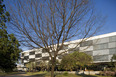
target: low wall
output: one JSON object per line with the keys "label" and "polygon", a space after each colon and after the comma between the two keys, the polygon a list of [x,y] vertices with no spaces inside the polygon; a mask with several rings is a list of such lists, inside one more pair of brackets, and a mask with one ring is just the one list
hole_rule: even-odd
{"label": "low wall", "polygon": [[[83,71],[66,71],[71,74],[80,74],[93,75],[100,74],[101,71],[85,71],[81,70]],[[57,71],[58,73],[62,73],[67,72],[65,71]]]}

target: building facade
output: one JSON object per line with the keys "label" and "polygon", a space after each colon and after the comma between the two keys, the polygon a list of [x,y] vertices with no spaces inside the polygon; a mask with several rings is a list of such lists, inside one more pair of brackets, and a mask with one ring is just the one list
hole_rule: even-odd
{"label": "building facade", "polygon": [[[113,54],[116,54],[116,32],[112,32],[114,33],[103,34],[103,35],[96,36],[89,38],[85,41],[81,43],[81,44],[77,46],[77,45],[80,40],[76,40],[67,42],[64,43],[64,47],[63,48],[60,52],[65,51],[63,50],[68,50],[67,54],[71,53],[75,51],[83,52],[87,54],[92,56],[94,64],[95,63],[110,62],[111,60],[111,56],[112,58]],[[23,64],[25,64],[31,61],[36,61],[38,64],[40,61],[44,61],[48,62],[50,59],[49,54],[44,50],[46,49],[41,48],[39,49],[34,49],[25,51],[21,53],[21,59]],[[57,59],[60,60],[63,58],[60,56],[58,56]]]}

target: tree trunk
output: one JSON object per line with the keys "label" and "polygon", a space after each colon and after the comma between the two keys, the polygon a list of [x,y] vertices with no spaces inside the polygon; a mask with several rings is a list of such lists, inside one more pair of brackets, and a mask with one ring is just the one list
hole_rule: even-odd
{"label": "tree trunk", "polygon": [[51,77],[54,77],[54,63],[52,66],[51,73]]}

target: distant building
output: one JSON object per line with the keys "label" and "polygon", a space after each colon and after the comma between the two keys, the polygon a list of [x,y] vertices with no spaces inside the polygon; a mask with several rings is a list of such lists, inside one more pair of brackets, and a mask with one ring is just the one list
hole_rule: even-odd
{"label": "distant building", "polygon": [[[113,54],[116,54],[116,32],[112,32],[114,33],[110,33],[97,36],[92,37],[87,40],[83,42],[79,45],[76,47],[75,47],[80,40],[76,40],[68,42],[63,43],[65,44],[65,45],[61,51],[59,52],[65,51],[63,50],[68,50],[67,54],[68,52],[68,54],[74,52],[74,51],[85,52],[87,54],[92,56],[94,64],[95,63],[101,63],[105,62],[106,63],[111,61],[111,56],[112,58]],[[36,61],[39,65],[40,61],[42,61],[43,60],[47,62],[50,60],[49,54],[47,52],[46,53],[44,48],[39,48],[41,49],[34,49],[25,51],[21,53],[21,58],[22,62],[24,65],[29,62],[32,61]],[[58,56],[57,59],[60,60],[63,58],[60,56]]]}

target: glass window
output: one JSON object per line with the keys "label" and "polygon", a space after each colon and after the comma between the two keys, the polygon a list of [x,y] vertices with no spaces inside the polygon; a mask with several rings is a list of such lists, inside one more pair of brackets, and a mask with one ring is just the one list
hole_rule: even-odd
{"label": "glass window", "polygon": [[43,47],[42,53],[46,53],[46,49],[44,48]]}
{"label": "glass window", "polygon": [[49,57],[42,57],[42,60],[49,60]]}
{"label": "glass window", "polygon": [[109,49],[109,54],[111,55],[116,54],[116,48],[113,48]]}
{"label": "glass window", "polygon": [[116,41],[116,36],[111,36],[113,37],[109,37],[109,41],[112,42]]}
{"label": "glass window", "polygon": [[70,48],[69,51],[79,51],[79,48],[77,47],[75,48]]}
{"label": "glass window", "polygon": [[24,53],[22,53],[22,57],[24,57]]}
{"label": "glass window", "polygon": [[90,46],[93,44],[93,41],[91,40],[83,42],[79,45],[81,46],[79,47]]}
{"label": "glass window", "polygon": [[93,56],[93,61],[108,61],[108,55],[96,55],[98,56]]}
{"label": "glass window", "polygon": [[24,63],[24,59],[21,59],[21,63]]}
{"label": "glass window", "polygon": [[108,48],[108,44],[106,43],[104,44],[94,45],[94,50],[99,50]]}
{"label": "glass window", "polygon": [[68,49],[68,45],[64,45],[62,49]]}
{"label": "glass window", "polygon": [[86,51],[85,53],[91,56],[93,55],[93,52],[91,51]]}
{"label": "glass window", "polygon": [[29,61],[36,61],[34,60],[36,59],[33,58],[29,59]]}
{"label": "glass window", "polygon": [[64,57],[62,56],[58,56],[58,59],[62,59]]}
{"label": "glass window", "polygon": [[29,56],[24,56],[24,60],[28,60],[29,58]]}
{"label": "glass window", "polygon": [[42,57],[42,54],[36,54],[35,57],[37,58]]}
{"label": "glass window", "polygon": [[28,54],[30,55],[34,55],[35,53],[35,51],[32,51]]}

